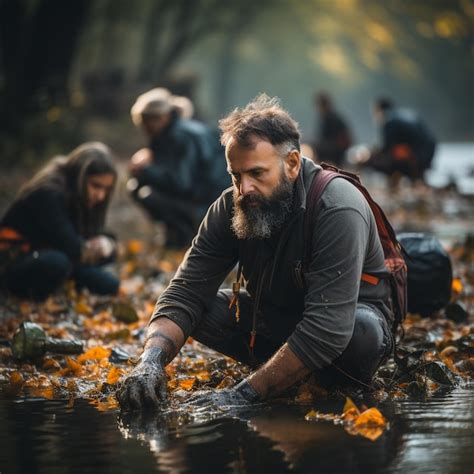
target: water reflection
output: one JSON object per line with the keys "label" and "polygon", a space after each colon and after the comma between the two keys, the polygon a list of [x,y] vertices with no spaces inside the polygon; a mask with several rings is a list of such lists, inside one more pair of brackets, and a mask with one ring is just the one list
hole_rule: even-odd
{"label": "water reflection", "polygon": [[[379,408],[390,421],[390,428],[375,442],[347,434],[342,427],[322,422],[304,422],[304,415],[310,407],[280,406],[261,407],[256,411],[240,413],[196,423],[180,416],[179,410],[160,416],[145,414],[121,415],[117,412],[100,413],[82,400],[69,409],[66,401],[25,400],[17,401],[0,398],[0,472],[5,473],[92,473],[101,472],[128,473],[154,472],[175,473],[201,473],[206,472],[231,473],[288,472],[384,473],[407,472],[454,473],[471,472],[474,465],[473,435],[474,395],[471,387],[458,389],[432,398],[383,403]],[[324,402],[311,407],[325,412],[339,412],[341,404]]]}
{"label": "water reflection", "polygon": [[371,473],[379,472],[390,465],[400,450],[402,436],[399,423],[375,442],[347,435],[343,429],[330,423],[310,423],[303,420],[308,408],[281,406],[259,408],[258,412],[236,414],[231,418],[221,418],[198,424],[194,423],[182,424],[178,416],[162,415],[127,414],[119,416],[119,429],[124,437],[146,441],[150,450],[154,455],[160,469],[169,468],[170,454],[176,459],[193,459],[193,465],[181,465],[180,470],[172,472],[199,471],[197,463],[204,462],[204,466],[210,463],[233,472],[260,472],[256,463],[262,461],[266,466],[272,462],[274,472],[285,472],[289,470],[299,472],[358,472]]}

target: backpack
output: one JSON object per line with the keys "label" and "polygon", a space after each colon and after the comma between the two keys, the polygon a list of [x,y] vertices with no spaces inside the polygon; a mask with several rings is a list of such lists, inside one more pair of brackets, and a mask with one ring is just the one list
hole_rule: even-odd
{"label": "backpack", "polygon": [[[343,178],[350,182],[363,194],[369,205],[375,218],[378,234],[382,245],[386,266],[389,273],[389,280],[391,288],[391,294],[392,308],[394,313],[393,334],[396,334],[398,328],[404,320],[407,312],[407,268],[403,254],[403,248],[397,239],[393,229],[381,208],[372,198],[367,190],[362,184],[359,177],[354,174],[323,162],[319,171],[314,178],[307,196],[304,224],[304,244],[312,242],[312,225],[319,209],[318,203],[325,188],[334,178]],[[303,256],[303,271],[308,270],[311,252],[310,245],[305,245]],[[378,277],[363,273],[360,279],[368,283],[376,285],[379,281]]]}
{"label": "backpack", "polygon": [[404,233],[396,235],[402,245],[405,253],[408,270],[407,293],[407,304],[409,313],[417,313],[424,317],[430,315],[446,306],[451,301],[452,281],[452,266],[449,256],[435,236],[421,233]]}

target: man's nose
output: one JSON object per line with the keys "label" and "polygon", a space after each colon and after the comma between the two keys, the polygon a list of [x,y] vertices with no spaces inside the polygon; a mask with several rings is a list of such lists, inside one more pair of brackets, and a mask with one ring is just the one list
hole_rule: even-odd
{"label": "man's nose", "polygon": [[105,200],[106,196],[106,191],[104,190],[99,190],[97,193],[96,197],[98,202],[101,202]]}
{"label": "man's nose", "polygon": [[246,195],[255,191],[252,180],[248,178],[242,178],[241,180],[240,187],[239,191],[242,196]]}

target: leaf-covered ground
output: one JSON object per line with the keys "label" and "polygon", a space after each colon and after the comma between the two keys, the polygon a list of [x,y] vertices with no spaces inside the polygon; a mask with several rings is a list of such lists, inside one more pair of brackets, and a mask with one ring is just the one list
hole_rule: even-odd
{"label": "leaf-covered ground", "polygon": [[[122,280],[121,295],[115,298],[98,297],[85,292],[77,294],[71,281],[60,291],[41,304],[0,296],[0,385],[4,393],[12,397],[42,397],[48,399],[67,399],[71,406],[77,398],[88,399],[99,411],[118,408],[114,393],[121,377],[129,372],[142,347],[144,331],[157,297],[163,291],[184,254],[165,250],[152,239],[126,241],[122,243],[116,268]],[[425,395],[469,381],[474,372],[473,348],[474,344],[474,244],[472,238],[464,237],[458,241],[453,237],[448,246],[454,267],[453,297],[451,306],[428,318],[409,315],[404,325],[405,336],[398,350],[399,364],[391,360],[379,370],[371,388],[361,387],[375,400]],[[232,360],[208,349],[190,339],[179,355],[167,369],[172,406],[178,407],[189,391],[227,387],[246,376],[248,369]],[[65,356],[49,353],[34,360],[18,361],[13,358],[9,342],[22,321],[38,322],[50,338],[83,340],[85,348],[83,354]],[[379,190],[378,199],[387,198],[386,205],[399,227],[406,227],[409,222],[433,224],[445,218],[443,208],[432,191],[424,190],[424,194],[403,194],[389,201],[387,194]],[[367,418],[369,438],[385,426],[385,421],[373,412],[365,416],[366,411],[351,406],[341,415],[321,415],[313,411],[308,413],[307,420],[327,419],[343,423],[348,431],[357,434],[357,425],[365,430]],[[308,380],[284,402],[310,405],[315,399],[350,394],[355,397],[361,392],[360,387],[346,393],[329,393],[314,380]],[[464,223],[463,211],[465,202],[459,201],[458,206],[461,210],[460,225]]]}

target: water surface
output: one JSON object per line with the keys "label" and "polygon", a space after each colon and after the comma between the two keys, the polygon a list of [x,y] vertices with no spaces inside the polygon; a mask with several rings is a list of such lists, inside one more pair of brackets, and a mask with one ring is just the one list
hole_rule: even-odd
{"label": "water surface", "polygon": [[[96,473],[100,472],[131,473],[161,472],[166,473],[254,473],[258,472],[343,473],[472,473],[474,466],[474,398],[472,388],[462,388],[427,399],[384,402],[379,407],[390,422],[390,428],[375,442],[347,434],[342,427],[326,422],[304,422],[304,415],[311,407],[274,406],[241,415],[237,418],[223,418],[201,423],[178,424],[176,420],[165,420],[151,416],[133,417],[120,417],[118,412],[99,412],[84,401],[78,401],[71,409],[62,401],[0,399],[0,473]],[[312,406],[319,411],[340,412],[342,408],[339,403],[320,402]]]}

